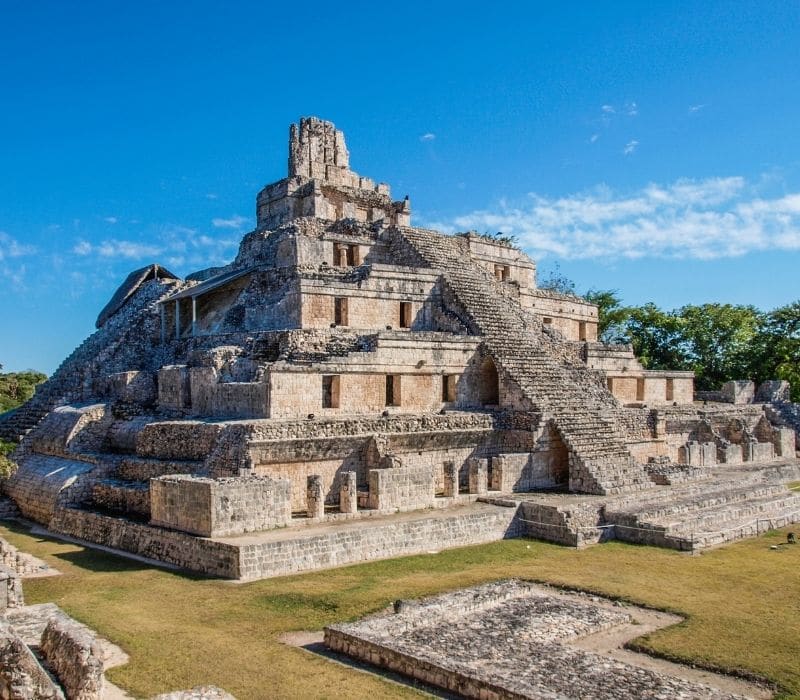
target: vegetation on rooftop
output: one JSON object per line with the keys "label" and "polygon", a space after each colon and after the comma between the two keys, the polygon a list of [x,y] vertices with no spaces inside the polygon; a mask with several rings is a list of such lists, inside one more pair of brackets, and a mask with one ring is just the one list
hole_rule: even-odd
{"label": "vegetation on rooftop", "polygon": [[638,646],[656,654],[723,669],[737,670],[765,677],[785,688],[784,698],[800,696],[800,607],[796,604],[800,583],[800,545],[785,545],[788,528],[691,557],[674,551],[614,542],[580,550],[529,540],[519,539],[245,584],[191,577],[30,533],[18,525],[4,524],[0,535],[63,572],[62,576],[25,580],[25,597],[28,604],[52,601],[130,653],[130,664],[110,670],[108,678],[138,698],[203,684],[217,684],[238,698],[420,697],[416,692],[282,643],[278,638],[287,631],[320,630],[327,624],[354,619],[383,608],[398,598],[420,597],[492,580],[517,577],[583,589],[683,614],[686,622],[639,638]]}
{"label": "vegetation on rooftop", "polygon": [[512,234],[506,234],[502,232],[498,232],[492,233],[485,231],[482,233],[475,230],[456,234],[463,237],[474,235],[491,242],[498,243],[514,249],[519,249],[519,242],[517,237]]}

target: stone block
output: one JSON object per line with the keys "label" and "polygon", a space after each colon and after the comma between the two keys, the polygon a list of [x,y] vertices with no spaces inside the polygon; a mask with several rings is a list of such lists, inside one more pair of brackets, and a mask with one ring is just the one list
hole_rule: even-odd
{"label": "stone block", "polygon": [[773,460],[775,456],[775,449],[772,443],[749,441],[743,444],[743,460],[749,462],[765,462]]}
{"label": "stone block", "polygon": [[38,661],[28,646],[6,626],[0,626],[0,698],[17,699],[64,700],[64,695]]}
{"label": "stone block", "polygon": [[325,513],[324,509],[325,499],[325,494],[321,475],[309,475],[307,478],[307,487],[306,491],[307,501],[307,516],[310,518],[324,518]]}
{"label": "stone block", "polygon": [[760,384],[756,393],[755,400],[758,403],[785,402],[790,401],[790,385],[788,381],[784,380],[767,380]]}
{"label": "stone block", "polygon": [[344,513],[357,513],[357,485],[356,472],[350,471],[343,473],[340,488],[340,511]]}
{"label": "stone block", "polygon": [[85,627],[70,619],[54,618],[48,622],[41,639],[41,653],[65,690],[66,696],[71,700],[100,700],[103,696],[104,681],[103,650],[96,637]]}
{"label": "stone block", "polygon": [[473,458],[468,461],[469,485],[469,494],[486,495],[488,492],[488,459],[481,459]]}
{"label": "stone block", "polygon": [[774,430],[773,441],[775,456],[779,456],[785,458],[793,458],[795,455],[795,432],[790,428],[781,427]]}
{"label": "stone block", "polygon": [[191,404],[191,396],[189,380],[189,371],[186,365],[163,366],[158,372],[158,403],[161,408],[167,410],[182,410],[188,408]]}
{"label": "stone block", "polygon": [[288,481],[261,476],[249,476],[215,479],[185,475],[170,475],[152,479],[150,483],[151,511],[151,524],[206,537],[226,536],[270,529],[287,525],[291,518],[290,486]]}
{"label": "stone block", "polygon": [[721,391],[725,401],[736,405],[740,405],[753,403],[755,396],[755,386],[753,382],[749,380],[735,380],[727,382],[722,386]]}
{"label": "stone block", "polygon": [[444,486],[443,490],[445,497],[454,497],[458,495],[459,491],[459,472],[457,464],[452,459],[444,462],[443,466],[444,476],[443,474]]}
{"label": "stone block", "polygon": [[718,449],[718,453],[719,461],[728,464],[740,464],[743,460],[742,444],[729,444]]}

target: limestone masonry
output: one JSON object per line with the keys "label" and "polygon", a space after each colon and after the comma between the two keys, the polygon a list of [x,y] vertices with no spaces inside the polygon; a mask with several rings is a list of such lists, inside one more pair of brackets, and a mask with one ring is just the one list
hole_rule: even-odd
{"label": "limestone masonry", "polygon": [[26,405],[0,417],[0,437],[20,442],[13,457],[20,469],[2,486],[23,515],[55,531],[215,575],[243,580],[527,534],[576,546],[614,537],[689,550],[745,536],[800,519],[800,499],[783,485],[799,474],[794,430],[800,411],[786,400],[785,385],[727,387],[695,402],[692,373],[644,370],[629,347],[597,342],[597,308],[578,297],[537,288],[535,262],[517,248],[472,232],[450,236],[410,226],[410,200],[393,200],[388,187],[352,172],[344,136],[330,123],[308,117],[290,128],[288,177],[264,188],[256,197],[256,228],[243,237],[235,261],[180,278],[156,263],[131,273],[99,315],[96,332],[72,353]]}

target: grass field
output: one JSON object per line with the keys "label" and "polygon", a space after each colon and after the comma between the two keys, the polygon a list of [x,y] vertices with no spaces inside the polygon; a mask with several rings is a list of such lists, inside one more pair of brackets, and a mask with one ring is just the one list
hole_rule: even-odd
{"label": "grass field", "polygon": [[686,622],[640,639],[642,646],[656,653],[729,670],[738,669],[771,679],[787,691],[782,697],[800,697],[800,545],[769,547],[786,541],[787,529],[694,556],[613,542],[579,551],[529,540],[515,540],[241,585],[177,574],[78,546],[32,536],[21,526],[4,523],[0,535],[64,572],[62,576],[25,581],[27,603],[52,601],[129,652],[131,663],[108,672],[111,680],[138,697],[201,684],[217,684],[240,698],[382,698],[415,697],[415,691],[341,666],[279,642],[278,635],[291,630],[318,630],[330,622],[352,619],[382,608],[397,598],[421,596],[489,580],[513,576],[586,589],[683,614]]}

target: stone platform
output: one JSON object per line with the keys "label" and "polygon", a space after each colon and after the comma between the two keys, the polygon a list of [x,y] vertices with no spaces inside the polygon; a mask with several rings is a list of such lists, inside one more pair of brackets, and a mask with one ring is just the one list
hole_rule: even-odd
{"label": "stone platform", "polygon": [[424,553],[442,549],[486,543],[524,534],[517,523],[517,508],[475,502],[450,508],[405,513],[284,528],[232,537],[203,538],[85,510],[70,508],[59,508],[53,521],[55,532],[84,541],[116,549],[210,575],[241,580],[252,580],[356,563]]}
{"label": "stone platform", "polygon": [[397,601],[394,610],[351,623],[333,625],[325,629],[324,643],[333,651],[405,675],[462,696],[493,700],[504,698],[594,698],[598,700],[619,700],[645,698],[722,700],[771,697],[771,692],[749,683],[656,660],[615,648],[627,639],[679,621],[679,617],[627,606],[621,607],[594,596],[560,592],[547,587],[511,580],[465,589],[419,601]]}

